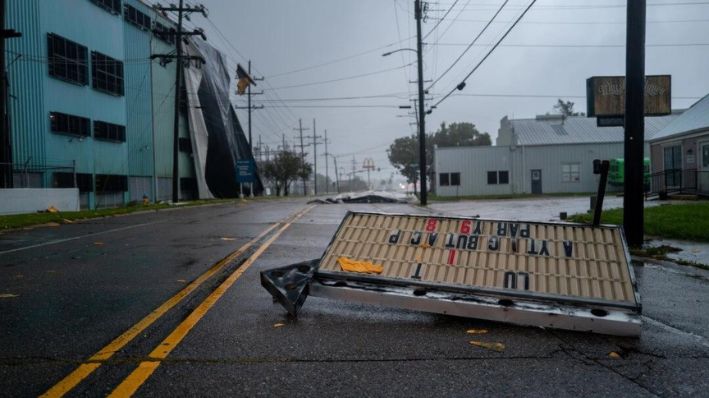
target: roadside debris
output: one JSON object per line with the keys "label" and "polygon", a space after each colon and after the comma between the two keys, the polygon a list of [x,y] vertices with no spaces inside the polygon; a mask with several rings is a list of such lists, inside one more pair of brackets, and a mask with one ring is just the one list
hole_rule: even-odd
{"label": "roadside debris", "polygon": [[9,298],[14,298],[19,296],[19,295],[8,293],[3,293],[5,294],[0,294],[0,299]]}
{"label": "roadside debris", "polygon": [[469,342],[471,345],[490,350],[498,352],[504,352],[506,348],[505,344],[497,342],[492,343],[490,342],[486,342],[473,340]]}
{"label": "roadside debris", "polygon": [[383,266],[367,261],[362,261],[354,260],[344,257],[339,257],[337,260],[342,270],[349,272],[368,273],[379,274],[383,272]]}
{"label": "roadside debris", "polygon": [[488,333],[488,330],[486,329],[470,329],[465,332],[468,334],[475,334],[473,335],[480,334],[484,334]]}
{"label": "roadside debris", "polygon": [[618,353],[613,351],[608,354],[609,357],[613,359],[620,359],[621,357],[622,356]]}
{"label": "roadside debris", "polygon": [[366,191],[364,192],[355,192],[340,194],[331,197],[319,198],[312,200],[308,203],[324,204],[345,203],[407,203],[411,202],[411,198],[405,194],[401,193],[381,191]]}
{"label": "roadside debris", "polygon": [[273,326],[273,328],[279,328],[285,326],[285,323],[275,323]]}

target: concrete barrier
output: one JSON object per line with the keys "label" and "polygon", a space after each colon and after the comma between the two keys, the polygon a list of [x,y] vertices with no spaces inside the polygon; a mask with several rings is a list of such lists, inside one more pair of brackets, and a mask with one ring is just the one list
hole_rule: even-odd
{"label": "concrete barrier", "polygon": [[78,188],[14,188],[12,189],[0,189],[0,214],[12,214],[33,213],[41,210],[45,210],[51,206],[61,211],[79,211],[79,192]]}

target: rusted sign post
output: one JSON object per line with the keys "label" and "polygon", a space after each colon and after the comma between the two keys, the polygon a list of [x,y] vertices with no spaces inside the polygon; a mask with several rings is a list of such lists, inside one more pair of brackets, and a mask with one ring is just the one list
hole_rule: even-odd
{"label": "rusted sign post", "polygon": [[369,213],[348,213],[321,259],[262,272],[262,284],[295,317],[308,295],[528,325],[623,335],[637,335],[640,331],[640,303],[626,245],[620,228],[563,223],[545,223]]}

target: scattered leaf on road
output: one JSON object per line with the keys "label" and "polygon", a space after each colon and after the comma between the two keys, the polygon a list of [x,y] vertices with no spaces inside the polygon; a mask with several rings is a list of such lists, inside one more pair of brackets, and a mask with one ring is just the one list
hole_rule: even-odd
{"label": "scattered leaf on road", "polygon": [[477,341],[474,340],[469,342],[472,345],[490,350],[496,351],[499,352],[503,352],[506,348],[504,344],[503,343],[495,342],[496,343]]}
{"label": "scattered leaf on road", "polygon": [[177,282],[184,283],[188,282],[184,279],[178,279]]}
{"label": "scattered leaf on road", "polygon": [[488,330],[486,329],[470,329],[466,331],[466,333],[471,334],[484,334],[488,333]]}
{"label": "scattered leaf on road", "polygon": [[104,242],[97,241],[93,243],[95,244],[93,245],[100,246],[104,245]]}
{"label": "scattered leaf on road", "polygon": [[0,299],[7,298],[13,298],[18,297],[18,295],[9,293],[4,293],[6,294],[0,294]]}
{"label": "scattered leaf on road", "polygon": [[66,224],[73,224],[74,222],[74,221],[67,219],[63,219],[62,222]]}
{"label": "scattered leaf on road", "polygon": [[272,326],[275,328],[279,328],[285,326],[285,323],[277,323]]}
{"label": "scattered leaf on road", "polygon": [[222,237],[221,240],[226,241],[232,241],[236,240],[235,238],[227,237]]}
{"label": "scattered leaf on road", "polygon": [[621,357],[619,353],[615,352],[611,352],[607,355],[611,358],[614,359],[620,359]]}

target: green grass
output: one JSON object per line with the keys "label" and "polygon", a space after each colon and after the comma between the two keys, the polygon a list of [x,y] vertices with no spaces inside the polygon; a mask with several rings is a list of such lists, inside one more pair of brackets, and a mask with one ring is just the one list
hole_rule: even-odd
{"label": "green grass", "polygon": [[74,221],[95,218],[122,215],[142,211],[158,211],[163,209],[172,208],[188,207],[202,205],[236,202],[239,199],[214,199],[210,200],[198,200],[186,202],[176,206],[165,203],[144,205],[140,204],[122,207],[93,210],[85,210],[74,212],[40,213],[34,213],[0,216],[0,230],[12,229],[44,224],[53,223],[66,224]]}
{"label": "green grass", "polygon": [[[649,236],[705,242],[709,242],[709,202],[699,202],[684,204],[670,204],[651,207],[645,209],[645,234]],[[622,225],[623,213],[622,209],[611,209],[602,212],[601,223]],[[570,217],[570,221],[588,223],[592,221],[592,214],[575,214]]]}

